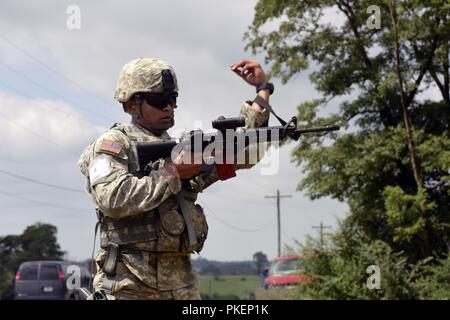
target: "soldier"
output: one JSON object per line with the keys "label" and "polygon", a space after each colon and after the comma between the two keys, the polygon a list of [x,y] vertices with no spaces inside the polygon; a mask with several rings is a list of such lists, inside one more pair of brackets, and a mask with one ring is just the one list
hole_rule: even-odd
{"label": "soldier", "polygon": [[[121,69],[114,98],[122,104],[124,111],[131,116],[131,123],[115,124],[85,149],[80,157],[79,166],[86,179],[86,190],[95,202],[100,228],[101,247],[96,257],[98,272],[94,279],[94,289],[105,293],[108,299],[200,299],[196,274],[191,265],[190,254],[201,250],[207,236],[208,226],[202,208],[195,203],[197,194],[216,181],[226,179],[235,175],[233,170],[240,167],[225,164],[213,166],[206,172],[200,172],[201,164],[185,164],[181,155],[173,161],[164,159],[152,164],[152,169],[148,175],[142,176],[139,171],[136,144],[143,141],[166,141],[171,139],[166,131],[174,125],[174,111],[177,106],[178,87],[175,73],[171,66],[161,60],[146,58],[131,60]],[[258,102],[244,101],[240,114],[245,118],[246,127],[259,127],[268,123],[269,111],[264,106],[273,90],[273,86],[258,63],[244,60],[231,66],[231,70],[251,85],[257,87]]]}

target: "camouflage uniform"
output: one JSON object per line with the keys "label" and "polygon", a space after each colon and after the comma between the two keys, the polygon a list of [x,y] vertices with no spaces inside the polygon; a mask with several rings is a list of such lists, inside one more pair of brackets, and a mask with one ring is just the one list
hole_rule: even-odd
{"label": "camouflage uniform", "polygon": [[[208,229],[205,216],[201,207],[195,204],[197,194],[219,179],[215,167],[190,180],[181,180],[173,164],[168,160],[162,159],[153,165],[149,174],[144,176],[139,172],[136,143],[147,141],[165,141],[171,139],[167,133],[156,135],[141,126],[130,124],[116,124],[86,148],[80,158],[79,165],[82,172],[86,177],[86,189],[93,199],[101,215],[101,248],[97,255],[96,260],[99,271],[94,279],[94,289],[105,291],[110,299],[200,299],[197,283],[197,278],[190,261],[190,253],[201,251]],[[136,59],[124,67],[121,74],[138,69],[143,80],[137,83],[132,83],[119,79],[116,99],[122,102],[130,99],[130,92],[126,91],[126,87],[139,87],[139,91],[161,91],[158,72],[165,68],[173,71],[168,65],[158,60]],[[240,115],[246,118],[246,127],[257,127],[267,123],[270,114],[265,110],[261,112],[251,109],[249,102],[244,102]],[[185,222],[177,201],[179,196],[186,200],[185,204],[192,219],[198,244],[192,247],[187,239]],[[117,257],[111,272],[106,272],[107,257],[111,250],[111,244],[118,244]]]}

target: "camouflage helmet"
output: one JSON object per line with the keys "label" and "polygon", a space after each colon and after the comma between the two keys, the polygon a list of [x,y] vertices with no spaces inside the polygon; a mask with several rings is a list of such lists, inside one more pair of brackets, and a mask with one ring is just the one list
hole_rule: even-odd
{"label": "camouflage helmet", "polygon": [[139,58],[131,61],[124,65],[119,75],[114,98],[118,101],[123,103],[129,100],[134,94],[139,92],[158,93],[162,93],[166,91],[178,91],[177,81],[175,73],[172,67],[165,62],[157,59],[149,58]]}

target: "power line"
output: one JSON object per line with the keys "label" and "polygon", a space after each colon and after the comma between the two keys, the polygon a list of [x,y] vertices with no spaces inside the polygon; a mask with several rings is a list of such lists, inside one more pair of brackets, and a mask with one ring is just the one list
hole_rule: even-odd
{"label": "power line", "polygon": [[0,169],[0,173],[1,173],[20,179],[29,182],[57,189],[79,193],[85,193],[81,190],[75,189],[58,185],[52,184],[51,184],[37,180],[23,176],[18,175],[4,170]]}
{"label": "power line", "polygon": [[69,149],[45,137],[38,133],[11,119],[4,115],[5,114],[0,113],[0,117],[1,117],[7,121],[31,133],[35,136],[39,137],[47,142],[52,144],[64,150],[69,153],[78,157],[78,154],[72,150]]}
{"label": "power line", "polygon": [[[62,109],[47,103],[41,102],[40,100],[39,104],[45,106],[70,117],[75,117],[81,120],[90,125],[93,125],[93,123],[87,120],[83,116],[76,114],[71,113],[63,110]],[[35,99],[36,97],[30,95],[21,90],[11,86],[2,81],[0,81],[0,86],[2,86],[10,90],[14,91],[22,96],[26,97],[30,99]]]}
{"label": "power line", "polygon": [[[57,92],[41,84],[9,65],[2,62],[0,62],[0,64],[33,84],[38,87],[60,98],[70,104],[76,105],[73,103],[64,96]],[[96,116],[105,120],[112,121],[113,119],[108,118],[101,114],[93,111],[91,109],[87,109],[87,108],[82,107],[80,108],[84,110],[91,113]],[[1,84],[6,87],[21,93],[21,94],[26,96],[28,97],[32,97],[22,91],[12,87],[2,82]],[[64,112],[70,115],[73,115],[66,112]]]}
{"label": "power line", "polygon": [[284,237],[291,240],[291,241],[296,240],[296,239],[288,234],[285,229],[281,226],[281,232]]}
{"label": "power line", "polygon": [[243,175],[247,175],[246,176],[244,180],[250,182],[254,185],[258,186],[263,189],[267,191],[269,191],[269,187],[263,185],[258,182],[254,179],[253,178],[250,174],[250,173],[247,172]]}
{"label": "power line", "polygon": [[58,205],[40,201],[35,200],[16,195],[4,191],[0,191],[0,195],[1,194],[28,202],[36,204],[43,206],[49,207],[66,210],[79,212],[82,211],[86,211],[86,209],[72,208]]}
{"label": "power line", "polygon": [[202,201],[199,200],[199,201],[207,210],[213,214],[211,215],[223,224],[237,231],[242,232],[249,232],[249,233],[253,232],[257,232],[262,230],[266,228],[272,224],[272,220],[268,221],[268,223],[267,223],[261,227],[256,229],[246,229],[238,227],[235,226],[227,222],[221,218],[210,208]]}
{"label": "power line", "polygon": [[82,90],[106,104],[110,106],[112,105],[110,102],[103,98],[95,94],[77,83],[64,75],[57,71],[41,60],[32,55],[15,43],[7,38],[7,37],[0,33],[0,38],[1,38],[6,42],[18,50],[31,59],[35,61],[49,71],[57,75],[65,81]]}

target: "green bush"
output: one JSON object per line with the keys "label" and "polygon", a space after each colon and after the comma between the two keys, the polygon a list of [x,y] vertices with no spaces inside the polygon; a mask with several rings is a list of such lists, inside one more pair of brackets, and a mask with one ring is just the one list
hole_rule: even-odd
{"label": "green bush", "polygon": [[450,300],[450,254],[448,254],[447,258],[438,260],[435,264],[431,265],[425,267],[425,273],[418,283],[421,290],[421,294],[420,298],[425,299],[443,299]]}
{"label": "green bush", "polygon": [[[368,243],[361,243],[350,250],[342,246],[342,234],[337,234],[327,246],[321,247],[318,242],[310,237],[302,247],[300,253],[304,258],[304,267],[307,274],[314,275],[314,280],[309,283],[300,285],[297,291],[296,299],[450,299],[450,257],[436,262],[431,258],[420,261],[415,264],[409,264],[406,257],[401,253],[395,253],[388,244],[378,240]],[[368,289],[367,282],[372,273],[365,273],[369,265],[377,265],[380,271],[381,279],[380,289]]]}

